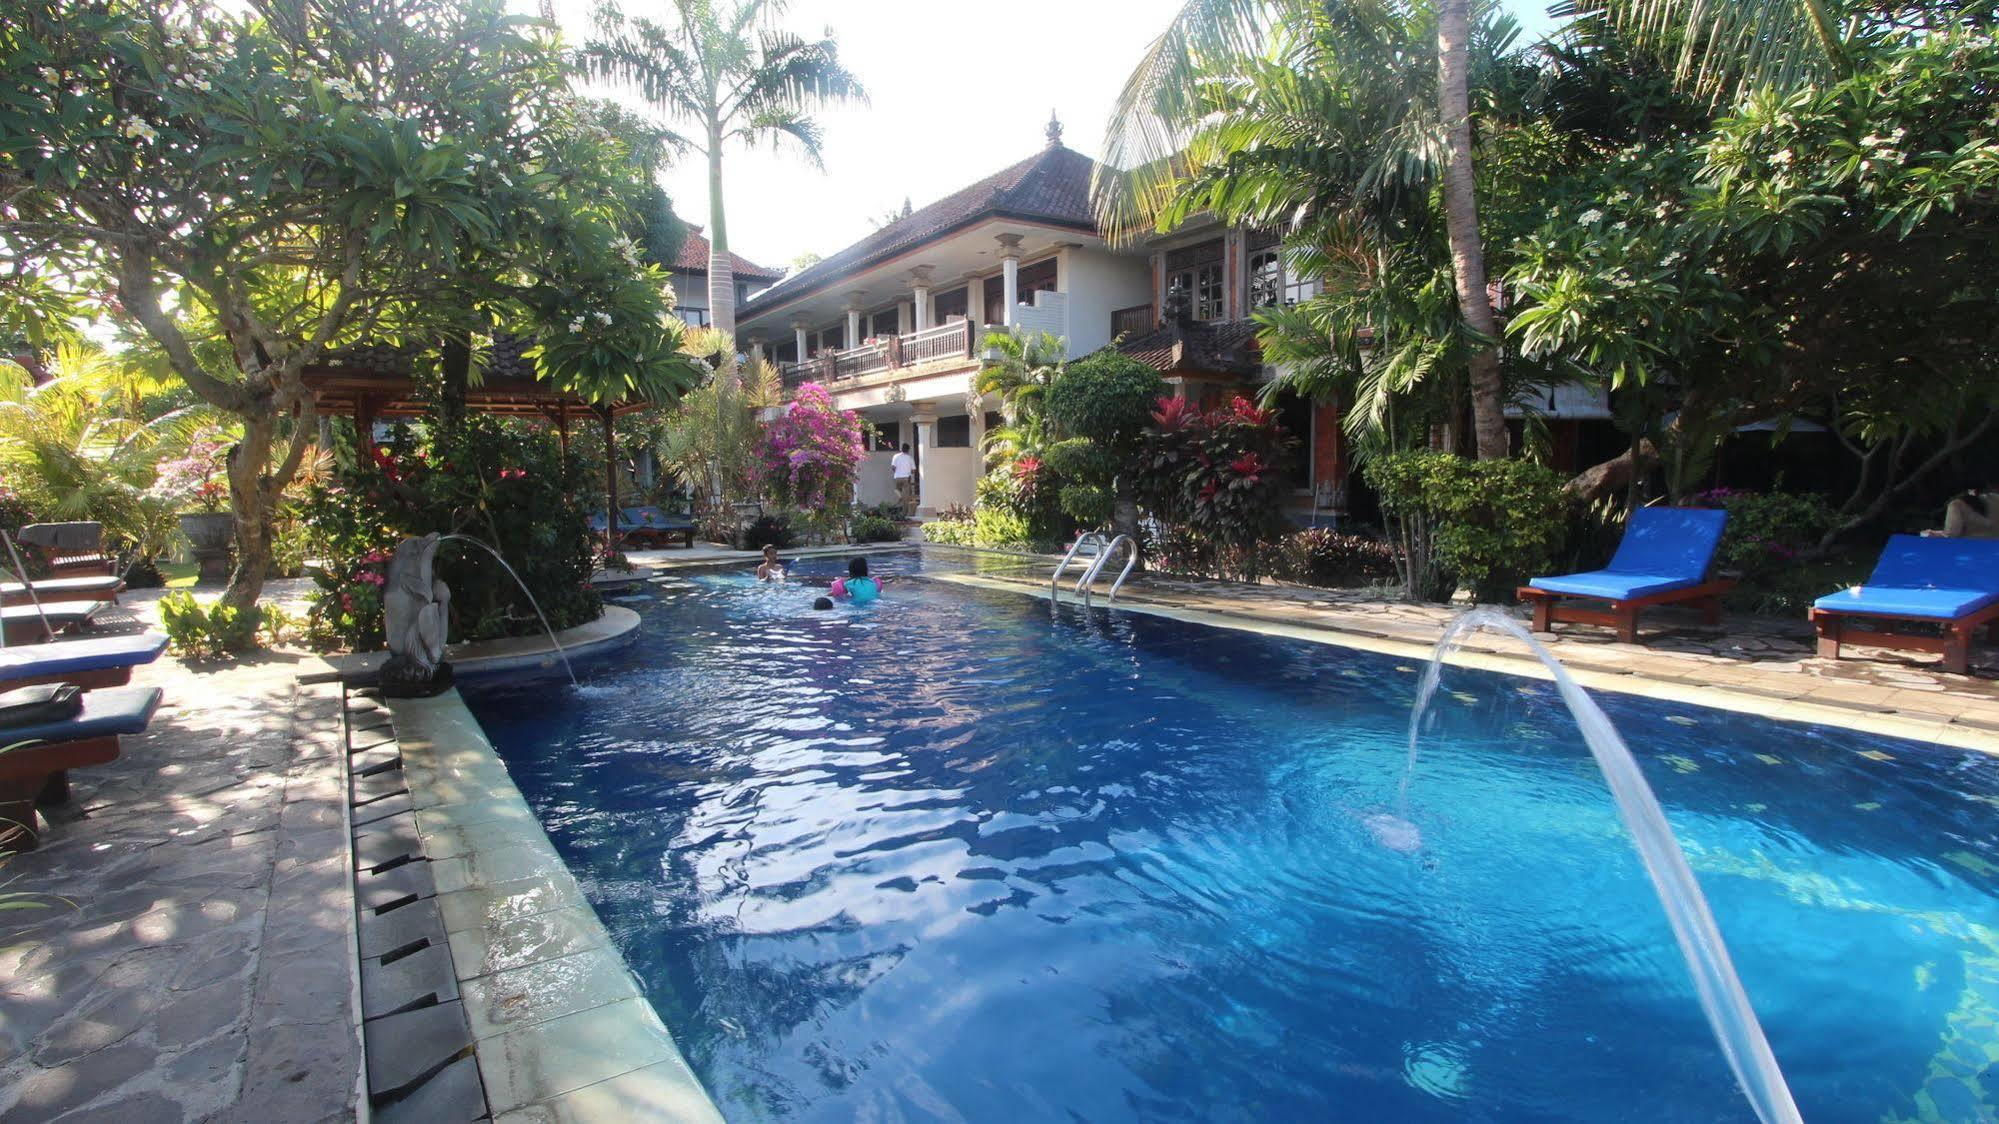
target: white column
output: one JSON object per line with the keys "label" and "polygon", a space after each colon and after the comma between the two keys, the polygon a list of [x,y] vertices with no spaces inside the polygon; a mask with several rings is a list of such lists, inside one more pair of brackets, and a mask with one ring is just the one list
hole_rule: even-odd
{"label": "white column", "polygon": [[898,320],[898,334],[908,334],[914,330],[914,315],[911,303],[907,301],[900,301],[897,306]]}
{"label": "white column", "polygon": [[846,311],[846,334],[845,345],[849,348],[857,347],[863,337],[860,329],[861,313],[857,308],[849,307]]}
{"label": "white column", "polygon": [[1003,271],[1003,322],[1008,328],[1016,324],[1016,307],[1018,303],[1018,281],[1019,247],[1022,236],[1013,234],[1003,234],[995,237],[1002,247]]}
{"label": "white column", "polygon": [[974,477],[982,476],[984,472],[985,411],[977,396],[968,396],[966,406],[969,419],[970,445],[975,458]]}
{"label": "white column", "polygon": [[911,419],[915,433],[916,458],[919,476],[918,483],[918,516],[934,514],[932,479],[933,468],[931,455],[935,448],[936,413],[933,404],[924,404],[916,407]]}
{"label": "white column", "polygon": [[971,326],[975,344],[980,335],[983,324],[984,282],[977,274],[967,274],[964,279],[967,297],[967,318]]}
{"label": "white column", "polygon": [[752,363],[762,363],[765,358],[765,343],[761,336],[751,336],[750,341],[750,356]]}
{"label": "white column", "polygon": [[913,330],[919,332],[931,327],[931,313],[930,289],[932,268],[928,266],[919,266],[911,270],[910,288],[915,314],[915,322]]}
{"label": "white column", "polygon": [[805,325],[798,322],[794,322],[796,357],[797,362],[802,363],[808,361],[810,357],[807,350],[807,329]]}

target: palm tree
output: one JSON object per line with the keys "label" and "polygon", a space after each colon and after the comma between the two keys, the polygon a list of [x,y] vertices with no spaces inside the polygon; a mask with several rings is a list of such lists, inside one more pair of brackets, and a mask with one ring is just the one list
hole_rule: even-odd
{"label": "palm tree", "polygon": [[[1468,0],[1442,0],[1434,5],[1378,0],[1190,0],[1147,51],[1121,93],[1105,139],[1106,166],[1125,171],[1099,175],[1095,190],[1098,212],[1115,239],[1169,226],[1199,207],[1289,226],[1333,209],[1378,231],[1402,221],[1434,182],[1440,186],[1459,317],[1469,337],[1462,358],[1469,375],[1477,450],[1481,458],[1504,457],[1508,451],[1497,341],[1478,223],[1469,108],[1474,31],[1501,26],[1484,8],[1475,25]],[[1244,155],[1272,148],[1296,159],[1288,170],[1263,160],[1261,178],[1227,174]],[[1330,131],[1343,135],[1339,148],[1307,142]],[[1268,112],[1239,112],[1261,97]],[[1188,191],[1206,176],[1207,192]]]}
{"label": "palm tree", "polygon": [[1581,17],[1600,15],[1633,47],[1672,61],[1676,81],[1685,89],[1715,99],[1761,84],[1792,88],[1817,78],[1847,76],[1852,70],[1849,40],[1840,28],[1858,30],[1877,11],[1857,4],[1807,0],[1578,0],[1567,11]]}
{"label": "palm tree", "polygon": [[809,111],[829,102],[866,100],[862,85],[840,63],[833,38],[809,40],[773,25],[783,8],[781,0],[739,0],[734,4],[697,0],[671,0],[672,20],[626,17],[616,5],[606,4],[596,9],[597,34],[578,53],[586,74],[634,87],[663,117],[691,127],[684,132],[669,132],[665,139],[674,147],[695,149],[706,156],[709,176],[709,308],[712,325],[726,333],[734,334],[734,286],[723,197],[723,152],[729,145],[794,142],[815,168],[821,165],[820,130]]}
{"label": "palm tree", "polygon": [[1039,456],[1053,440],[1044,409],[1045,394],[1061,371],[1066,346],[1062,338],[1046,331],[1030,334],[996,331],[987,334],[982,347],[993,356],[975,377],[974,387],[978,395],[996,398],[1005,424],[986,432],[984,449],[988,456],[1003,464],[1028,456]]}

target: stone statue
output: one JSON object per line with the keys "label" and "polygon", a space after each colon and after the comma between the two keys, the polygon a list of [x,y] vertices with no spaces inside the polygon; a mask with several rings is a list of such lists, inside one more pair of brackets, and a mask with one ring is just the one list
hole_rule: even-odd
{"label": "stone statue", "polygon": [[453,680],[450,665],[442,660],[448,631],[449,586],[434,577],[433,566],[441,536],[434,533],[403,540],[390,560],[384,594],[385,631],[389,656],[380,673],[382,692],[389,697],[428,697],[449,688]]}

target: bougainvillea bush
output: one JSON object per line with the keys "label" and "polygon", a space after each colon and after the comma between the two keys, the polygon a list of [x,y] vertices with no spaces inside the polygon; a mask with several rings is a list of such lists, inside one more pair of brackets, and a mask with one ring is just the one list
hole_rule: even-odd
{"label": "bougainvillea bush", "polygon": [[[597,556],[577,494],[586,490],[581,462],[564,463],[554,435],[523,422],[473,416],[445,437],[402,433],[307,498],[303,517],[322,566],[307,628],[321,642],[366,649],[382,644],[382,610],[389,558],[402,539],[430,532],[466,534],[494,547],[516,570],[557,630],[596,619],[602,603],[589,582]],[[451,638],[454,642],[540,632],[541,627],[527,598],[501,565],[476,545],[445,542],[436,556],[436,575],[451,588]]]}
{"label": "bougainvillea bush", "polygon": [[843,523],[851,505],[858,466],[865,454],[860,417],[835,408],[827,391],[817,383],[804,383],[798,388],[788,409],[765,426],[759,441],[758,482],[768,500],[781,506],[795,508],[821,529]]}
{"label": "bougainvillea bush", "polygon": [[1168,532],[1160,539],[1176,570],[1252,580],[1258,576],[1264,552],[1259,548],[1287,530],[1280,506],[1286,485],[1281,471],[1293,442],[1272,413],[1239,396],[1224,405],[1203,413],[1181,398],[1160,398],[1151,429],[1143,435],[1137,460],[1135,490],[1141,503]]}
{"label": "bougainvillea bush", "polygon": [[181,457],[161,462],[149,492],[153,497],[171,505],[176,511],[214,513],[221,511],[229,498],[226,459],[231,440],[220,431],[210,429],[194,436]]}

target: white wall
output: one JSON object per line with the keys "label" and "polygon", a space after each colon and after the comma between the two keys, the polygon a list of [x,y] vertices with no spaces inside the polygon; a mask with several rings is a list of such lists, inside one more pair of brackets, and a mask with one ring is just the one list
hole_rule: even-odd
{"label": "white wall", "polygon": [[[1023,335],[1045,331],[1065,338],[1069,336],[1068,302],[1066,294],[1044,290],[1033,294],[1033,301],[1031,305],[1024,302],[1017,307],[1015,314],[1015,326]],[[1072,341],[1071,354],[1075,353]]]}
{"label": "white wall", "polygon": [[695,276],[675,272],[670,275],[670,283],[674,292],[676,307],[682,309],[707,309],[709,304],[705,275]]}
{"label": "white wall", "polygon": [[897,498],[893,484],[891,462],[894,454],[889,451],[871,451],[865,455],[858,468],[857,478],[859,503],[866,506],[896,502]]}
{"label": "white wall", "polygon": [[1149,258],[1142,255],[1118,255],[1090,248],[1073,247],[1065,251],[1066,267],[1064,288],[1068,297],[1069,355],[1074,358],[1102,348],[1111,341],[1111,315],[1115,310],[1145,304],[1152,300]]}
{"label": "white wall", "polygon": [[923,499],[927,507],[937,511],[951,504],[972,504],[979,465],[977,449],[951,447],[926,449],[921,466],[924,483]]}

